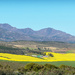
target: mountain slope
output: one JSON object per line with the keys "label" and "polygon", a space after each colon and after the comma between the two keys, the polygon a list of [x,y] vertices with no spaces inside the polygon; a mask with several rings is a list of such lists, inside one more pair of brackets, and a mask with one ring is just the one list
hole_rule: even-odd
{"label": "mountain slope", "polygon": [[29,40],[36,41],[57,41],[70,42],[75,42],[75,36],[73,36],[64,32],[50,28],[40,29],[42,30],[36,31],[35,31],[29,28],[22,29],[18,29],[9,25],[10,24],[0,24],[0,40],[3,41],[10,41],[23,40],[27,40],[31,41]]}

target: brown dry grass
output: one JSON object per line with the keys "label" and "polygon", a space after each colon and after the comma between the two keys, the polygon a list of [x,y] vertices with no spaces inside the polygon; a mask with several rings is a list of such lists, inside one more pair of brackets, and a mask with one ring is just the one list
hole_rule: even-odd
{"label": "brown dry grass", "polygon": [[15,47],[22,48],[26,48],[27,47],[37,49],[37,46],[36,45],[32,45],[27,44],[23,45],[14,45]]}

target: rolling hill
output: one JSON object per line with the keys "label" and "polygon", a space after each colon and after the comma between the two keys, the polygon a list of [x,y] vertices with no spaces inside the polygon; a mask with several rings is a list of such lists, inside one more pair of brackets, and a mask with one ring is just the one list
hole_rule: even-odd
{"label": "rolling hill", "polygon": [[33,30],[29,28],[21,29],[16,28],[11,26],[11,25],[4,23],[6,24],[0,24],[0,41],[15,41],[20,40],[33,41],[56,41],[69,42],[75,42],[75,36],[73,36],[67,33],[57,30],[56,30],[52,28],[46,28],[36,31]]}

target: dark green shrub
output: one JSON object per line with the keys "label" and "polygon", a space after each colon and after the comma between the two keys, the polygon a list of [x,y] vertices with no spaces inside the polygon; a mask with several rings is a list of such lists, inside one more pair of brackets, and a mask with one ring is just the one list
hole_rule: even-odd
{"label": "dark green shrub", "polygon": [[64,65],[60,65],[59,67],[60,69],[69,70],[73,69],[75,68],[70,66]]}
{"label": "dark green shrub", "polygon": [[30,63],[26,65],[25,68],[26,71],[37,71],[43,68],[45,66],[34,63]]}
{"label": "dark green shrub", "polygon": [[24,67],[22,67],[18,69],[19,73],[25,73],[26,71]]}
{"label": "dark green shrub", "polygon": [[55,56],[51,53],[48,53],[48,56],[54,57]]}
{"label": "dark green shrub", "polygon": [[0,75],[7,75],[3,72],[5,71],[0,70]]}
{"label": "dark green shrub", "polygon": [[7,65],[3,68],[8,69],[11,67],[8,65]]}
{"label": "dark green shrub", "polygon": [[47,54],[44,52],[40,53],[44,56]]}
{"label": "dark green shrub", "polygon": [[64,73],[64,71],[60,69],[54,69],[50,71],[52,72],[50,73],[54,73],[54,75],[63,75]]}
{"label": "dark green shrub", "polygon": [[34,71],[37,71],[42,69],[43,68],[45,67],[43,65],[35,64],[33,68]]}
{"label": "dark green shrub", "polygon": [[0,65],[0,69],[4,68],[2,67],[4,66]]}
{"label": "dark green shrub", "polygon": [[36,63],[27,63],[29,64],[25,65],[25,70],[27,71],[31,71],[35,64]]}
{"label": "dark green shrub", "polygon": [[40,50],[42,49],[38,47],[38,50]]}
{"label": "dark green shrub", "polygon": [[49,69],[57,69],[59,68],[54,65],[50,64],[45,64],[44,66]]}

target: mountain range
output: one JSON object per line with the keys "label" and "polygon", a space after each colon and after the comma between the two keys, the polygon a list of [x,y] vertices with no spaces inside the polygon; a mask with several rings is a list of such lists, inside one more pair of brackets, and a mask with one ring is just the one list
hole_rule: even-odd
{"label": "mountain range", "polygon": [[56,30],[52,28],[46,28],[36,31],[32,30],[31,28],[19,29],[15,27],[13,27],[10,25],[6,23],[4,24],[0,24],[0,41],[15,41],[19,40],[32,41],[56,41],[69,42],[75,42],[75,36],[73,36],[67,33],[57,30]]}

